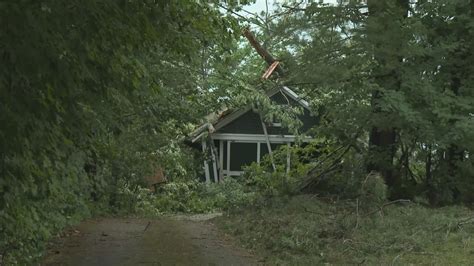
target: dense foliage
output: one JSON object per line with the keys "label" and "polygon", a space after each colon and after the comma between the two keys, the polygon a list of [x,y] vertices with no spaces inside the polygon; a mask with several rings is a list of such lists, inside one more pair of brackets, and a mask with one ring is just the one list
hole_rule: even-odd
{"label": "dense foliage", "polygon": [[[473,79],[474,1],[461,0],[447,1],[370,0],[366,1],[352,0],[340,5],[326,5],[321,1],[276,3],[271,13],[263,12],[245,20],[268,50],[283,64],[286,74],[274,76],[260,87],[287,85],[309,100],[314,113],[320,117],[320,124],[311,131],[316,143],[314,155],[296,166],[302,173],[285,173],[284,169],[273,170],[264,164],[248,167],[246,179],[267,196],[279,196],[296,192],[291,180],[300,180],[302,190],[314,194],[294,197],[276,197],[255,208],[233,212],[219,220],[225,229],[239,237],[245,246],[265,253],[269,264],[411,264],[415,263],[468,264],[473,258],[469,248],[473,229],[472,209],[458,206],[431,209],[425,205],[473,204],[474,153],[474,96]],[[243,59],[246,72],[240,73],[248,80],[256,80],[255,73],[266,68],[254,57]],[[295,147],[293,152],[299,154],[305,148]]]}
{"label": "dense foliage", "polygon": [[[474,1],[421,1],[395,0],[385,1],[369,0],[366,4],[350,0],[348,4],[332,5],[312,3],[277,4],[274,12],[257,15],[248,23],[259,32],[259,38],[274,55],[283,62],[287,74],[272,81],[290,86],[311,102],[314,113],[321,117],[321,125],[314,130],[314,136],[333,140],[332,150],[336,151],[342,146],[350,146],[345,156],[336,158],[341,162],[338,170],[332,172],[344,178],[355,172],[361,174],[360,180],[371,172],[380,172],[389,188],[391,198],[410,197],[422,194],[434,204],[461,202],[472,202],[474,168],[473,153],[474,101],[472,51],[474,36]],[[354,167],[347,170],[348,161],[355,161]]]}
{"label": "dense foliage", "polygon": [[[277,5],[273,12],[250,16],[233,16],[240,7],[220,1],[157,1],[95,0],[46,1],[0,1],[0,160],[0,261],[12,264],[31,262],[38,258],[45,241],[67,225],[104,210],[152,215],[170,212],[204,212],[258,202],[269,197],[316,189],[377,206],[388,198],[427,198],[419,201],[434,204],[474,202],[474,163],[472,155],[474,148],[474,57],[474,1],[458,0],[448,1],[369,0],[367,5],[355,0],[343,5],[327,5],[314,1]],[[275,151],[273,161],[250,166],[243,182],[227,181],[220,186],[206,186],[191,179],[200,168],[192,159],[193,152],[183,144],[184,137],[198,120],[212,110],[252,104],[265,120],[278,119],[293,132],[298,133],[300,109],[273,105],[264,92],[285,84],[307,99],[321,123],[310,132],[316,141],[309,145],[295,145],[290,151],[294,166],[285,170],[287,150]],[[261,73],[268,67],[247,43],[236,41],[242,27],[250,27],[262,44],[282,62],[285,75],[274,74],[270,80],[261,81]],[[144,177],[152,175],[160,168],[164,168],[169,179],[183,181],[165,185],[157,197],[143,189]],[[379,221],[372,224],[382,227],[387,225]],[[368,245],[363,252],[373,252]]]}
{"label": "dense foliage", "polygon": [[160,187],[158,193],[153,194],[147,189],[142,188],[138,190],[128,187],[124,187],[119,190],[118,197],[118,213],[125,215],[134,215],[154,217],[165,214],[174,214],[178,213],[185,214],[220,212],[256,204],[263,199],[260,194],[239,182],[233,179],[228,179],[220,183],[207,184],[196,180],[171,182]]}
{"label": "dense foliage", "polygon": [[219,47],[223,52],[234,38],[232,20],[222,17],[214,3],[199,3],[195,1],[21,1],[0,1],[0,66],[0,211],[0,258],[5,263],[28,262],[39,256],[38,248],[62,227],[98,211],[116,205],[122,186],[135,187],[143,182],[143,177],[154,173],[158,166],[165,168],[170,179],[193,174],[194,168],[181,143],[188,124],[207,112],[202,104],[208,93],[201,85],[202,75],[196,71],[205,59],[201,56],[202,47]]}

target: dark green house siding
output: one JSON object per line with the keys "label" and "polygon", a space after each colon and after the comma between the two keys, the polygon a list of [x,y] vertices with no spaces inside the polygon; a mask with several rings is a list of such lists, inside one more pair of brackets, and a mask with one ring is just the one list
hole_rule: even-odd
{"label": "dark green house siding", "polygon": [[259,115],[250,110],[238,118],[219,130],[217,131],[220,133],[225,133],[246,134],[264,134],[263,131],[260,120]]}
{"label": "dark green house siding", "polygon": [[[230,123],[219,130],[218,129],[218,133],[248,134],[264,134],[261,123],[259,115],[251,110],[250,110]],[[304,108],[304,113],[298,117],[302,121],[303,125],[299,132],[305,132],[317,123],[318,119],[310,114],[310,111]],[[294,100],[288,96],[284,96],[280,91],[271,97],[271,100],[278,104],[283,105],[287,105],[288,103],[292,106],[298,106],[299,104]],[[273,135],[288,135],[292,134],[285,128],[271,126],[267,125],[268,134]]]}

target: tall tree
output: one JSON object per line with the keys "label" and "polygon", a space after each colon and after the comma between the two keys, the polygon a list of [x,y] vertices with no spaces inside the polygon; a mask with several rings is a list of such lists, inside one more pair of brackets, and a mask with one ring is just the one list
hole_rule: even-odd
{"label": "tall tree", "polygon": [[189,0],[177,1],[126,1],[104,0],[40,1],[26,0],[22,1],[0,1],[0,65],[5,66],[0,69],[0,249],[5,264],[27,264],[38,256],[38,248],[61,227],[88,215],[95,209],[120,205],[118,197],[123,186],[136,187],[153,169],[152,164],[168,164],[168,173],[179,173],[181,164],[167,160],[177,158],[178,142],[186,129],[186,124],[196,120],[207,108],[199,103],[200,94],[196,85],[199,80],[196,70],[202,61],[197,55],[204,44],[219,47],[223,50],[234,38],[231,20],[222,16],[215,1],[203,3]]}
{"label": "tall tree", "polygon": [[[472,95],[472,51],[466,47],[472,47],[472,1],[453,1],[448,4],[441,0],[411,2],[404,0],[374,1],[365,4],[355,1],[340,5],[323,5],[316,3],[305,5],[283,5],[273,16],[277,18],[276,22],[268,27],[283,54],[289,55],[284,62],[291,75],[284,82],[310,99],[315,112],[321,116],[321,126],[317,128],[318,136],[331,136],[342,142],[357,146],[359,153],[368,154],[365,163],[366,170],[380,172],[393,190],[393,197],[409,197],[426,191],[443,199],[439,202],[452,202],[453,195],[457,194],[458,199],[468,196],[466,183],[473,174],[472,155],[472,136],[467,133],[472,127],[473,100]],[[425,188],[425,182],[431,184]]]}
{"label": "tall tree", "polygon": [[368,5],[369,17],[366,22],[367,38],[372,48],[374,59],[376,65],[372,74],[375,82],[378,86],[372,93],[373,128],[371,129],[369,143],[369,152],[368,171],[377,171],[381,173],[389,186],[395,186],[398,182],[396,174],[393,168],[393,160],[396,150],[396,130],[393,124],[393,115],[386,108],[384,111],[384,92],[392,90],[400,90],[402,75],[403,56],[402,52],[407,41],[404,35],[404,21],[408,14],[409,0],[401,0],[381,1],[369,0]]}

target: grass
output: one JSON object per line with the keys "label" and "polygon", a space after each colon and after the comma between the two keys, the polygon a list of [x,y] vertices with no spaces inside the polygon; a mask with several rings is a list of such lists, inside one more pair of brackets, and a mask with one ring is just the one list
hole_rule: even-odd
{"label": "grass", "polygon": [[244,247],[255,250],[260,254],[264,254],[267,264],[302,265],[339,264],[398,265],[414,264],[433,265],[470,265],[474,263],[474,242],[472,238],[474,231],[474,213],[468,207],[456,206],[433,209],[412,203],[386,205],[381,211],[373,205],[369,206],[353,201],[334,201],[330,199],[322,199],[312,196],[305,195],[289,198],[275,198],[259,206],[230,213],[215,220],[216,224],[239,239]]}

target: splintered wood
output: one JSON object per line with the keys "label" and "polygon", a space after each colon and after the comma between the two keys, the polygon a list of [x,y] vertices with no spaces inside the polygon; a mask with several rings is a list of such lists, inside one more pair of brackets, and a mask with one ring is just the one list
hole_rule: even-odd
{"label": "splintered wood", "polygon": [[[274,57],[263,47],[260,44],[256,39],[254,35],[252,34],[248,28],[245,28],[242,34],[247,38],[247,39],[252,46],[257,52],[266,62],[271,67],[276,61]],[[280,63],[276,63],[274,70],[276,69],[276,70],[281,77],[284,73],[284,72],[282,68],[279,64]],[[270,73],[268,76],[272,75]],[[273,72],[273,69],[272,71],[269,72]]]}
{"label": "splintered wood", "polygon": [[263,80],[265,80],[269,78],[279,64],[281,62],[277,61],[274,61],[270,66],[265,72],[262,77]]}

